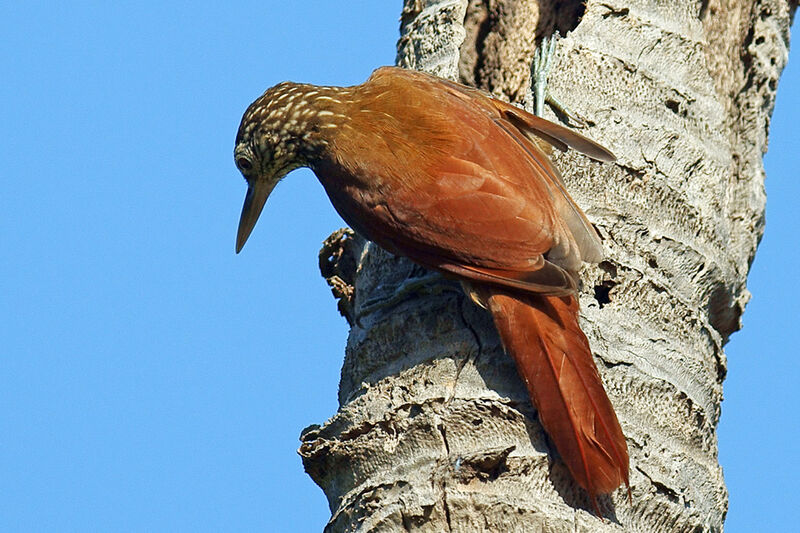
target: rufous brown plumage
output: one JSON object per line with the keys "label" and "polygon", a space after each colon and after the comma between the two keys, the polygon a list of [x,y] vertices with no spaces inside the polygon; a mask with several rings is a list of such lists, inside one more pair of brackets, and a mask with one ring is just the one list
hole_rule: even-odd
{"label": "rufous brown plumage", "polygon": [[587,490],[596,509],[596,494],[610,492],[629,480],[627,445],[615,413],[603,387],[586,338],[578,324],[577,273],[583,261],[596,262],[603,258],[599,236],[566,190],[559,173],[543,150],[544,143],[563,149],[571,147],[595,159],[613,161],[613,154],[585,137],[473,89],[418,72],[386,67],[376,70],[365,83],[352,87],[324,87],[286,82],[272,88],[254,102],[244,114],[236,140],[235,162],[247,180],[248,190],[240,221],[236,250],[240,251],[252,230],[266,200],[276,183],[292,169],[306,165],[315,172],[336,210],[354,230],[389,251],[407,257],[421,265],[461,280],[469,295],[491,312],[505,349],[511,355],[537,409],[539,418],[577,483]]}

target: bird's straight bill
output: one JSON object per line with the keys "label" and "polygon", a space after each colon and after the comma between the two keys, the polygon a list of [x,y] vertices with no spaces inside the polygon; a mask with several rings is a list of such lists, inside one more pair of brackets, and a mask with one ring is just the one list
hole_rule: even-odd
{"label": "bird's straight bill", "polygon": [[238,254],[244,246],[256,223],[270,194],[276,183],[261,181],[257,181],[254,183],[249,183],[242,210],[239,223],[236,242],[236,253]]}

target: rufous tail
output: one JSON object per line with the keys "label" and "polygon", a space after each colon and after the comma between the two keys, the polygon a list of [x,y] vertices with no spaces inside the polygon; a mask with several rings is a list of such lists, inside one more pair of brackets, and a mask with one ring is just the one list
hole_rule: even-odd
{"label": "rufous tail", "polygon": [[553,296],[522,294],[484,285],[478,293],[491,311],[505,349],[514,359],[539,415],[540,420],[577,483],[588,491],[596,511],[600,514],[595,495],[611,492],[624,483],[628,486],[629,462],[626,442],[615,412],[605,391],[585,336],[578,324],[579,305],[575,296]]}

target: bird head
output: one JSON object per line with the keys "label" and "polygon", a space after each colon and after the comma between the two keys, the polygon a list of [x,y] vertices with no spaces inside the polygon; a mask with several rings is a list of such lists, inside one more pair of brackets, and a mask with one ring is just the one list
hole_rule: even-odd
{"label": "bird head", "polygon": [[313,119],[316,115],[313,100],[305,96],[319,91],[313,91],[314,86],[285,82],[269,89],[248,107],[243,117],[237,134],[234,158],[236,165],[246,180],[248,187],[239,223],[236,244],[236,253],[241,250],[253,229],[270,194],[278,182],[293,169],[308,165],[307,158],[309,147],[313,146]]}

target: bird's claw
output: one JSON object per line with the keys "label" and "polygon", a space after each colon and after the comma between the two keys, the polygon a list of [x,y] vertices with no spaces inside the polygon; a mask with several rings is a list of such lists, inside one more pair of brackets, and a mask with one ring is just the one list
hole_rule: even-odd
{"label": "bird's claw", "polygon": [[553,58],[555,54],[555,46],[560,36],[556,33],[551,36],[543,37],[539,47],[535,50],[531,68],[532,91],[534,96],[534,114],[540,117],[543,116],[545,101],[557,112],[561,114],[571,122],[580,127],[587,127],[587,121],[564,104],[551,93],[547,87],[549,74]]}

